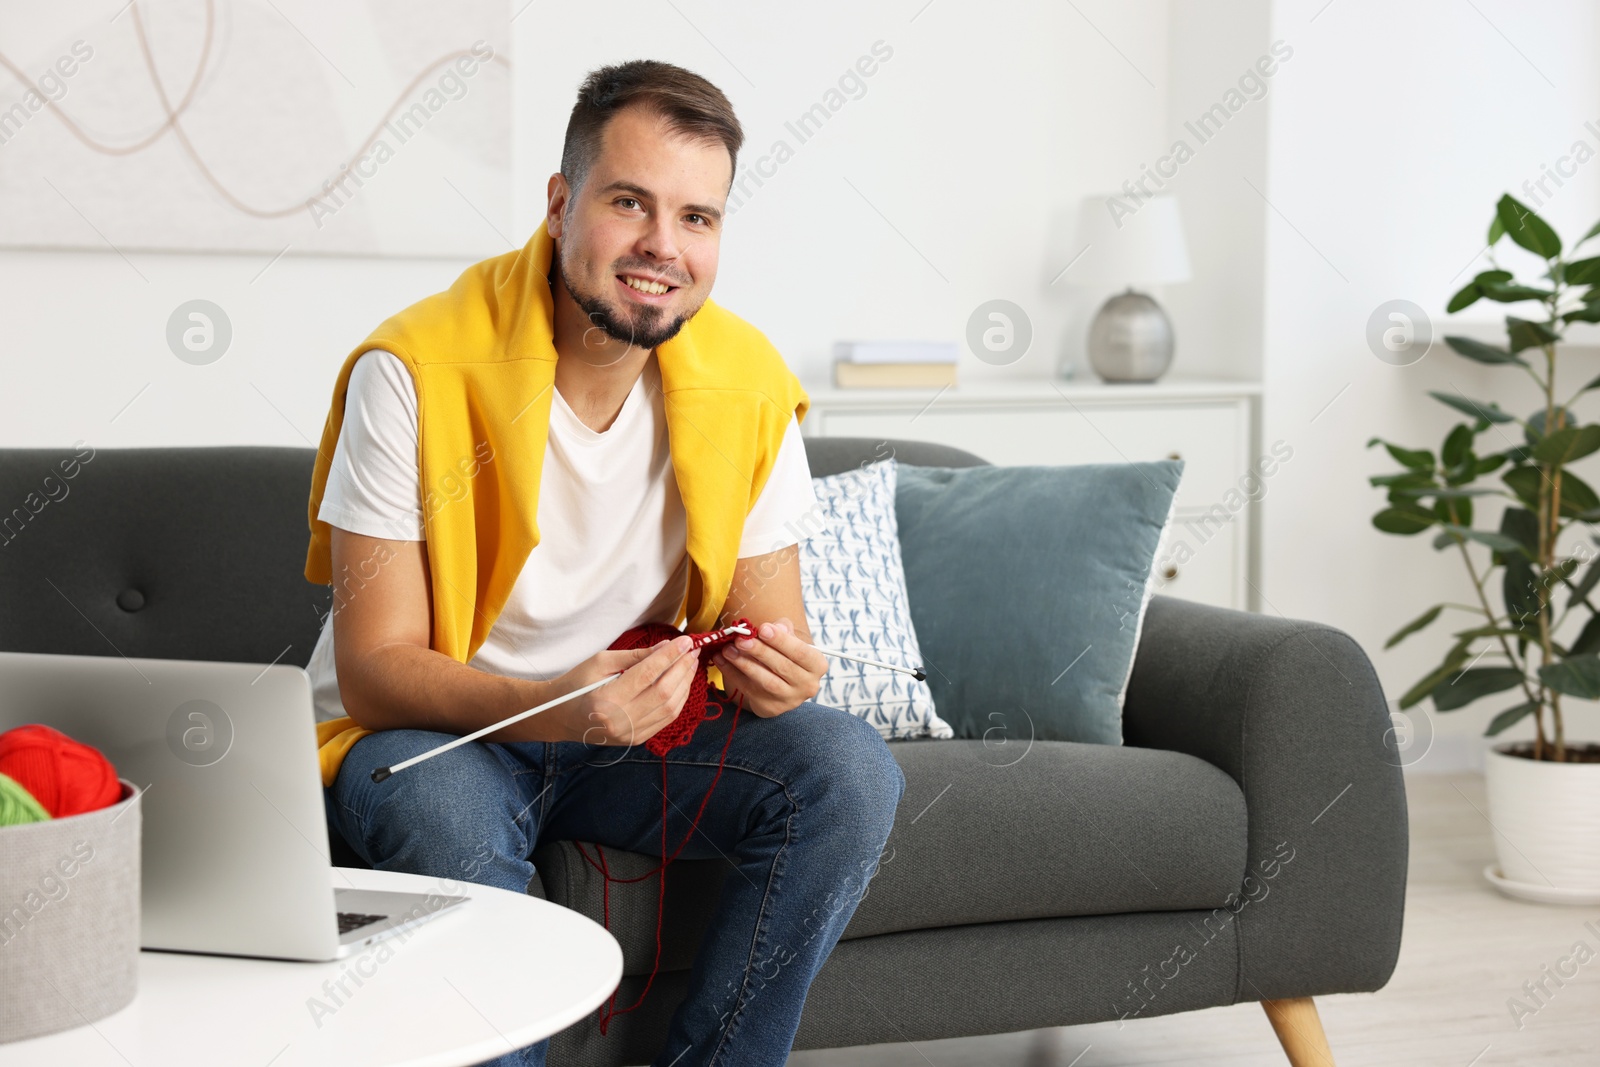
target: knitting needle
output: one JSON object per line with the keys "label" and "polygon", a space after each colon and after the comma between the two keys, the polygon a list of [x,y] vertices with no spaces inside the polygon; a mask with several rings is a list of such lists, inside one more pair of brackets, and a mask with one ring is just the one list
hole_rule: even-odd
{"label": "knitting needle", "polygon": [[[620,677],[620,672],[497,722],[391,766],[377,768],[371,772],[371,781],[379,784],[397,772],[474,740],[559,704],[595,690]],[[832,657],[845,659],[909,675],[920,681],[926,680],[926,674],[921,670],[897,666],[814,645],[815,650]],[[743,626],[731,626],[725,631],[748,636],[755,636]]]}
{"label": "knitting needle", "polygon": [[381,783],[394,773],[436,756],[554,706],[597,689],[620,677],[622,672],[612,675],[497,722],[388,767],[377,768],[371,774],[371,780],[375,783]]}
{"label": "knitting needle", "polygon": [[[827,656],[853,661],[909,675],[919,681],[925,681],[927,676],[923,670],[909,668],[893,665],[813,644],[813,648]],[[731,630],[751,636],[748,632],[741,627],[730,627]]]}
{"label": "knitting needle", "polygon": [[909,675],[919,681],[925,681],[927,677],[923,670],[898,666],[814,645],[819,652],[829,656],[852,661],[893,671]]}

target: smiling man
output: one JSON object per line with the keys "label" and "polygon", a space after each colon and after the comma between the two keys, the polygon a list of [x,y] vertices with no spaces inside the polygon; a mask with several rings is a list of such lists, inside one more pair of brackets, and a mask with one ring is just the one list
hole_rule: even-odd
{"label": "smiling man", "polygon": [[[905,781],[879,733],[863,720],[813,701],[828,661],[808,642],[795,537],[814,502],[799,424],[808,399],[780,356],[757,329],[712,302],[726,203],[743,134],[728,100],[705,79],[667,63],[637,61],[593,71],[580,88],[543,222],[524,248],[472,266],[450,287],[385,320],[342,364],[313,474],[306,578],[334,586],[335,603],[309,665],[318,709],[320,754],[331,826],[373,867],[529,891],[536,847],[570,839],[655,855],[723,859],[730,867],[656,1064],[784,1064],[810,987],[875,872]],[[628,652],[608,650],[622,632],[648,622],[702,632],[745,616],[759,631],[717,652],[709,713],[688,742],[657,757],[643,744],[677,718],[699,666],[685,636]],[[609,685],[374,783],[370,773],[620,671]],[[494,1062],[544,1064],[548,1039]],[[525,967],[560,968],[561,959],[527,959]],[[696,829],[688,820],[710,793]]]}

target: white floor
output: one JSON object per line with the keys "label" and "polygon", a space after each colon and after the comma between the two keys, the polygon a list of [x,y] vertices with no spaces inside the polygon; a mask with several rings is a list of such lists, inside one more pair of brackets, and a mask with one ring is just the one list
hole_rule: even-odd
{"label": "white floor", "polygon": [[[1376,994],[1318,997],[1320,1013],[1339,1067],[1365,1064],[1481,1067],[1600,1064],[1600,937],[1584,927],[1587,921],[1600,931],[1600,907],[1550,907],[1504,899],[1482,879],[1481,871],[1494,857],[1481,774],[1409,776],[1411,859],[1401,955],[1391,982]],[[789,1058],[790,1067],[1124,1067],[1148,1064],[1281,1066],[1286,1063],[1263,1011],[1252,1003],[1125,1023],[1106,1023],[996,1036],[798,1053]],[[1537,982],[1582,940],[1594,954],[1561,988],[1546,978],[1551,994],[1542,1006],[1522,992],[1524,982]],[[1507,1003],[1513,996],[1537,1011],[1517,1024]]]}

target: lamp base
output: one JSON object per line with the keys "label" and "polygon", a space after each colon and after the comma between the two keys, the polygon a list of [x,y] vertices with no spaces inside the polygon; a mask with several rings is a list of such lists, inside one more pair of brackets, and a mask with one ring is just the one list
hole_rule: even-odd
{"label": "lamp base", "polygon": [[1087,351],[1091,368],[1106,383],[1154,382],[1170,368],[1175,345],[1175,335],[1170,320],[1159,304],[1151,297],[1131,289],[1110,298],[1101,307],[1090,326],[1087,342]]}

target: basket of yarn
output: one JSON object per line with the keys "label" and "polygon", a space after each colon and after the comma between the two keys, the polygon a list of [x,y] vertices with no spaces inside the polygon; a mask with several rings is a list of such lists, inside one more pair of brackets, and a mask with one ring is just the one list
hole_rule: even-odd
{"label": "basket of yarn", "polygon": [[0,907],[0,1029],[0,1044],[40,1036],[91,1023],[127,1006],[136,994],[140,937],[140,789],[119,777],[101,752],[44,725],[29,724],[0,733]]}

